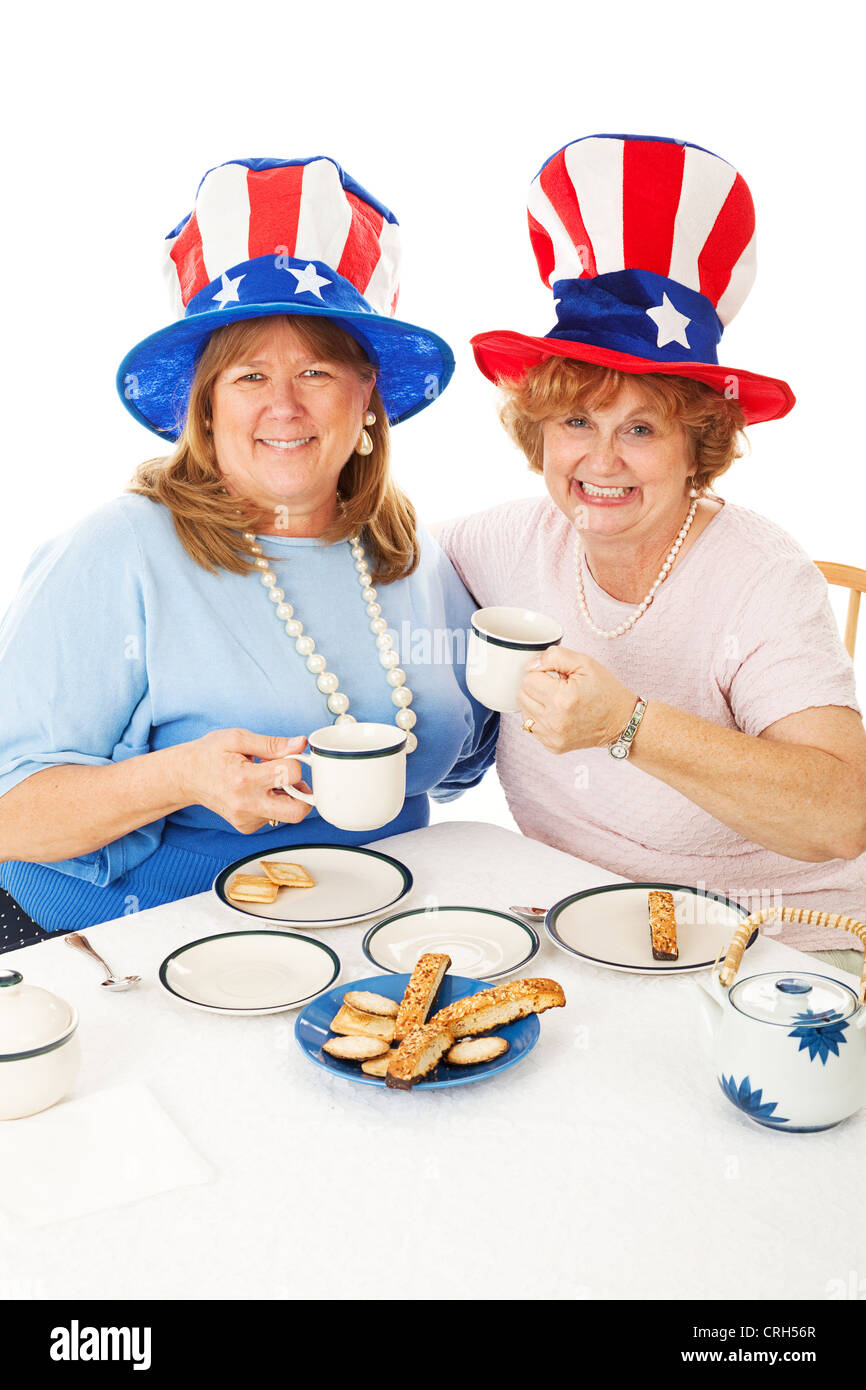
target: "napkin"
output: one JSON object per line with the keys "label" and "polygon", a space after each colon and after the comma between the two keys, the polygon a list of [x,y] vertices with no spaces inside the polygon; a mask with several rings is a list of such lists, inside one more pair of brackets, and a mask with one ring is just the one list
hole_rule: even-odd
{"label": "napkin", "polygon": [[82,1099],[61,1103],[36,1115],[0,1123],[0,1209],[32,1226],[43,1226],[110,1208],[129,1204],[154,1194],[210,1180],[212,1168],[198,1155],[146,1087],[136,1083],[108,1089]]}

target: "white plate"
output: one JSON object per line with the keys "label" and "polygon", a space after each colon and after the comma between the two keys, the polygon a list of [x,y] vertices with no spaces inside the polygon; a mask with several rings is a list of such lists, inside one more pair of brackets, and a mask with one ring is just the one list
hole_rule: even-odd
{"label": "white plate", "polygon": [[509,914],[466,906],[440,906],[434,908],[411,910],[393,915],[378,923],[367,932],[363,944],[364,953],[372,963],[391,973],[411,973],[420,955],[432,951],[449,954],[455,973],[481,979],[494,979],[522,968],[534,957],[539,948],[539,938],[532,928]]}
{"label": "white plate", "polygon": [[[693,888],[663,882],[607,886],[588,890],[564,898],[548,910],[544,925],[556,946],[601,967],[634,973],[687,973],[712,966],[720,951],[726,950],[738,926],[749,912],[728,898]],[[649,890],[669,890],[673,895],[677,924],[678,960],[657,962],[652,955],[647,896]],[[757,928],[749,943],[756,938]]]}
{"label": "white plate", "polygon": [[331,987],[340,975],[340,960],[330,948],[313,939],[266,929],[233,932],[209,937],[181,946],[164,960],[159,971],[160,982],[166,990],[187,1004],[207,1011],[240,1015],[269,1014],[299,1007]]}
{"label": "white plate", "polygon": [[[373,850],[348,846],[321,844],[297,844],[270,849],[265,855],[250,855],[231,864],[217,876],[212,889],[221,901],[238,913],[286,925],[311,928],[346,924],[367,919],[392,907],[411,890],[413,879],[407,867],[394,858]],[[281,888],[273,904],[237,903],[230,900],[226,891],[232,877],[239,871],[264,874],[261,859],[299,863],[317,883],[308,889]]]}

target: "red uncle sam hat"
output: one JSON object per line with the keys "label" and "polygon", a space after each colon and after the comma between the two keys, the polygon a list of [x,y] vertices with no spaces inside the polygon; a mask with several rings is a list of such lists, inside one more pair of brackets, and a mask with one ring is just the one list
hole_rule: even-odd
{"label": "red uncle sam hat", "polygon": [[454,360],[449,346],[435,334],[393,317],[399,292],[399,228],[395,215],[328,157],[304,159],[238,159],[209,170],[199,185],[193,210],[166,237],[164,262],[179,320],[145,339],[129,352],[118,369],[117,386],[125,406],[145,426],[161,436],[175,441],[182,430],[196,364],[212,331],[231,322],[280,314],[329,318],[359,342],[378,371],[377,388],[392,425],[422,410],[441,394],[453,374]]}
{"label": "red uncle sam hat", "polygon": [[528,208],[530,237],[542,280],[554,293],[558,325],[542,338],[504,330],[482,333],[471,340],[479,368],[492,381],[516,382],[529,367],[553,357],[569,358],[633,373],[658,373],[692,378],[737,399],[749,424],[783,417],[796,401],[786,382],[718,364],[717,349],[722,333],[747,296],[755,276],[755,218],[752,198],[743,177],[726,161],[694,144],[661,137],[598,135],[575,140],[548,159],[531,185]]}

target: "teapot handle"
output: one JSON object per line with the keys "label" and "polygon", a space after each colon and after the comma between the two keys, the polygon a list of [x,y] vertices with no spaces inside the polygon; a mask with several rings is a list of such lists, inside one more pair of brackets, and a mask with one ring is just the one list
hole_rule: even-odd
{"label": "teapot handle", "polygon": [[733,982],[742,960],[744,951],[755,928],[770,920],[777,920],[831,927],[849,931],[856,935],[864,946],[864,960],[859,989],[859,1004],[866,1005],[866,925],[852,918],[809,909],[780,907],[757,911],[742,921],[732,940],[721,968],[719,977],[721,985],[730,986]]}

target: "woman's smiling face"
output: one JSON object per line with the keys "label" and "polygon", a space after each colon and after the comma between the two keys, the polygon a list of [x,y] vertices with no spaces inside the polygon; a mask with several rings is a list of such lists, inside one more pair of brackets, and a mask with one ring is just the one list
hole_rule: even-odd
{"label": "woman's smiling face", "polygon": [[317,356],[285,318],[274,318],[244,356],[219,373],[212,390],[212,426],[215,454],[228,491],[272,508],[287,507],[291,513],[323,515],[335,505],[338,478],[356,445],[375,380],[364,380],[352,365]]}
{"label": "woman's smiling face", "polygon": [[628,537],[641,542],[677,529],[683,519],[683,507],[694,466],[684,429],[674,420],[667,420],[658,407],[648,402],[637,387],[627,383],[608,405],[546,420],[543,427],[543,474],[550,496],[586,539]]}

